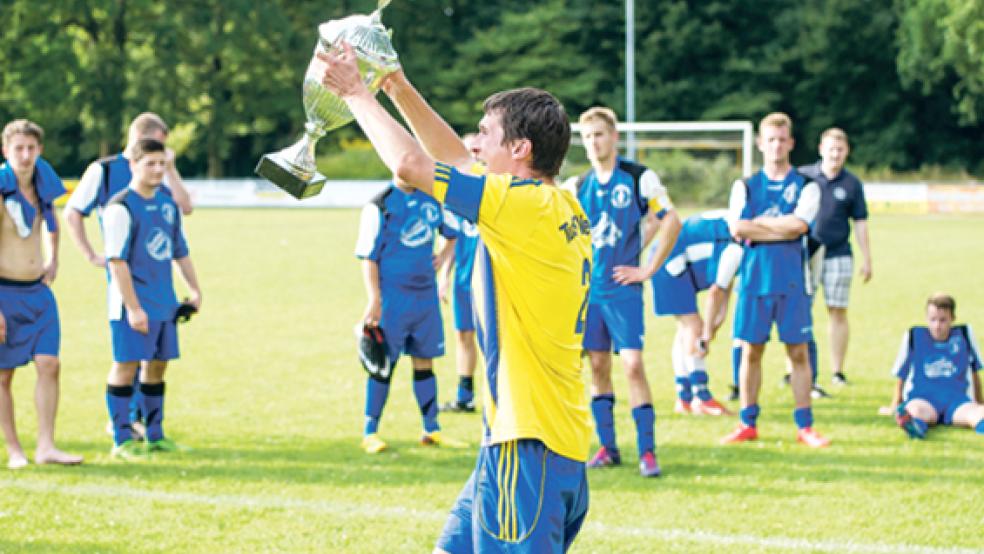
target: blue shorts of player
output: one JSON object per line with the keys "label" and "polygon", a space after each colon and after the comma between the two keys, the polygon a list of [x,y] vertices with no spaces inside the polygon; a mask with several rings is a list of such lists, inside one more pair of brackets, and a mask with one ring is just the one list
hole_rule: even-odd
{"label": "blue shorts of player", "polygon": [[436,288],[417,292],[402,290],[383,290],[382,295],[382,309],[380,321],[389,352],[390,360],[395,362],[402,352],[417,358],[434,358],[444,355],[444,334]]}
{"label": "blue shorts of player", "polygon": [[652,278],[654,306],[656,316],[685,315],[698,313],[697,300],[698,289],[695,277],[691,268],[687,267],[680,275],[674,277],[663,267]]}
{"label": "blue shorts of player", "polygon": [[945,425],[952,425],[955,412],[965,403],[972,402],[971,398],[964,394],[960,395],[939,393],[910,393],[908,401],[920,399],[930,403],[939,416],[937,422]]}
{"label": "blue shorts of player", "polygon": [[12,281],[0,279],[0,310],[6,321],[6,341],[0,345],[0,369],[12,369],[25,365],[38,355],[58,356],[60,345],[60,323],[55,299],[49,287],[38,280],[29,282]]}
{"label": "blue shorts of player", "polygon": [[144,360],[157,360],[164,361],[179,358],[179,351],[176,324],[170,321],[150,321],[148,325],[149,331],[146,335],[138,332],[131,328],[124,313],[123,319],[110,321],[113,355],[114,361],[119,363],[134,362]]}
{"label": "blue shorts of player", "polygon": [[526,439],[485,446],[480,449],[477,466],[458,498],[437,543],[437,547],[452,554],[480,552],[540,553],[561,553],[569,548],[585,519],[588,508],[588,485],[584,463],[560,456],[546,448],[540,440]]}
{"label": "blue shorts of player", "polygon": [[471,331],[475,331],[474,316],[472,298],[472,291],[455,286],[453,297],[453,306],[455,329],[460,332]]}
{"label": "blue shorts of player", "polygon": [[620,299],[603,302],[595,302],[589,303],[587,312],[583,343],[584,348],[591,351],[609,351],[613,349],[616,353],[623,349],[641,350],[643,346],[644,325],[643,320],[643,303],[641,298]]}
{"label": "blue shorts of player", "polygon": [[780,341],[787,344],[796,344],[808,342],[812,337],[812,317],[810,309],[811,300],[804,292],[782,295],[778,294],[759,296],[739,293],[735,315],[735,337],[753,344],[762,344],[768,341],[773,321],[777,324]]}

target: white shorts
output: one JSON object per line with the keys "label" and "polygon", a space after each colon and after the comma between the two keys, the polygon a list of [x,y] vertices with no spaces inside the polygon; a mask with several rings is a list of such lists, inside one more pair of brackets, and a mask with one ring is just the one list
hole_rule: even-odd
{"label": "white shorts", "polygon": [[821,272],[821,281],[823,288],[826,305],[833,308],[848,308],[848,303],[850,286],[853,274],[853,259],[851,255],[844,255],[824,259]]}

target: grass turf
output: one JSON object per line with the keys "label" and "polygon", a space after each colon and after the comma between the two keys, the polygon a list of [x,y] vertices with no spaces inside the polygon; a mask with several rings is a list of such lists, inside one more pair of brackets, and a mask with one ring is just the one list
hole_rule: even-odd
{"label": "grass turf", "polygon": [[[0,552],[429,551],[474,462],[475,450],[440,450],[417,445],[420,426],[406,359],[399,365],[380,431],[392,449],[372,458],[359,450],[365,380],[354,353],[353,327],[366,302],[353,254],[358,215],[356,210],[199,210],[185,225],[204,291],[203,312],[181,328],[182,358],[169,368],[165,426],[170,437],[195,449],[190,453],[159,456],[142,465],[110,461],[103,388],[110,358],[103,272],[86,266],[68,240],[63,241],[60,275],[55,286],[62,319],[62,396],[57,435],[62,448],[87,456],[82,467],[31,466],[21,471],[0,470]],[[852,335],[846,370],[853,385],[831,389],[835,397],[814,402],[818,429],[835,441],[831,448],[817,452],[795,444],[791,393],[778,385],[783,365],[780,347],[773,342],[766,355],[759,442],[723,448],[716,443],[736,420],[674,415],[669,350],[674,324],[651,316],[648,289],[646,361],[656,405],[659,453],[665,476],[656,480],[641,480],[633,464],[590,473],[591,509],[572,552],[689,552],[702,547],[744,552],[922,552],[982,549],[980,491],[984,485],[984,437],[962,429],[933,430],[926,442],[912,442],[876,409],[889,400],[893,383],[888,373],[904,329],[922,321],[924,298],[941,289],[957,296],[959,320],[984,325],[983,262],[976,254],[984,220],[978,217],[876,216],[870,222],[875,260],[873,283],[853,285],[851,311]],[[34,444],[33,368],[20,368],[14,385],[20,437],[30,454]],[[621,449],[629,459],[636,448],[625,388],[616,359],[616,417]],[[711,389],[723,397],[731,374],[726,324],[710,356]],[[454,414],[440,417],[446,435],[478,442],[480,417]],[[455,382],[452,347],[436,365],[442,401],[451,397]],[[818,303],[815,321],[821,352],[821,384],[829,385],[825,313]],[[453,341],[445,308],[449,347]]]}

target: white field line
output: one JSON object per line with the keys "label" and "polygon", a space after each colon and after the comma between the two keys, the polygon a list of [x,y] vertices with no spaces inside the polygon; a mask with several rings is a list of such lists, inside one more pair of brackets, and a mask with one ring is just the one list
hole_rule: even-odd
{"label": "white field line", "polygon": [[[0,490],[17,490],[34,493],[55,494],[71,496],[135,499],[178,504],[204,505],[242,509],[293,509],[348,517],[363,516],[405,518],[409,516],[438,523],[446,519],[447,513],[396,506],[384,506],[324,500],[311,500],[245,495],[219,495],[151,490],[119,486],[95,485],[61,485],[42,482],[15,480],[0,480]],[[583,530],[595,534],[609,536],[643,537],[671,541],[681,541],[720,546],[754,546],[793,551],[814,551],[838,553],[881,554],[982,554],[984,549],[946,548],[907,544],[864,543],[847,540],[811,540],[786,537],[764,537],[752,535],[734,535],[684,529],[619,526],[589,521]],[[1,519],[8,514],[0,514]]]}

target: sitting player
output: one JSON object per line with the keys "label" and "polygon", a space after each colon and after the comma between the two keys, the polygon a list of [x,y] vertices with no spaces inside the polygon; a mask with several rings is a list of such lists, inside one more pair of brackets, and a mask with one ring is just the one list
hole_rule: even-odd
{"label": "sitting player", "polygon": [[927,300],[927,326],[914,326],[904,334],[902,344],[892,372],[898,378],[891,409],[895,413],[897,422],[911,438],[924,439],[929,427],[938,424],[974,428],[978,434],[984,434],[984,401],[979,374],[982,364],[981,354],[969,325],[954,325],[955,301],[950,295],[936,293]]}
{"label": "sitting player", "polygon": [[438,421],[437,386],[432,359],[444,355],[444,336],[436,283],[434,252],[435,233],[450,237],[452,232],[444,225],[441,205],[423,192],[403,189],[393,185],[378,195],[363,209],[355,255],[362,260],[363,280],[369,299],[363,318],[364,325],[381,328],[386,343],[390,366],[377,374],[368,376],[365,410],[366,417],[362,447],[368,454],[380,453],[387,445],[377,434],[380,419],[388,396],[393,369],[401,353],[410,354],[414,373],[413,389],[423,420],[422,445],[456,445],[441,437]]}
{"label": "sitting player", "polygon": [[[689,217],[685,222],[667,261],[652,278],[654,309],[657,316],[674,315],[678,321],[672,356],[678,395],[675,412],[709,415],[723,415],[729,412],[714,398],[708,388],[708,377],[705,360],[710,342],[725,319],[732,282],[742,260],[743,248],[732,239],[726,219],[727,211],[722,210],[707,212]],[[702,319],[697,307],[697,292],[708,290],[706,320]]]}
{"label": "sitting player", "polygon": [[[168,162],[164,144],[154,139],[140,139],[133,147],[129,163],[132,176],[129,186],[112,197],[103,213],[106,257],[110,275],[109,306],[114,363],[108,375],[106,401],[114,433],[113,457],[138,460],[151,451],[171,452],[182,448],[164,436],[162,429],[165,385],[163,380],[168,361],[179,357],[176,321],[180,307],[173,288],[172,264],[176,265],[190,292],[189,305],[197,311],[201,303],[201,293],[182,229],[180,210],[172,197],[160,189]],[[147,447],[134,440],[129,407],[134,391],[133,380],[142,359],[148,362],[140,373],[141,411],[145,418]]]}

